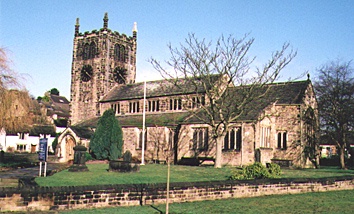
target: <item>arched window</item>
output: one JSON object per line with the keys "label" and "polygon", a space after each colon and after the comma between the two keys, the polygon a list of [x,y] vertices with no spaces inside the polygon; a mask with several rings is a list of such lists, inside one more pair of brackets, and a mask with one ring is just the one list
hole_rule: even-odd
{"label": "arched window", "polygon": [[89,59],[90,53],[90,47],[88,43],[87,42],[84,46],[83,51],[83,58],[84,60]]}
{"label": "arched window", "polygon": [[126,47],[122,46],[120,48],[120,59],[119,60],[123,62],[125,62],[125,48]]}
{"label": "arched window", "polygon": [[95,58],[96,52],[96,46],[95,42],[91,42],[89,49],[89,54],[88,58],[91,59]]}
{"label": "arched window", "polygon": [[116,44],[115,43],[114,50],[114,59],[116,60],[120,60],[120,45]]}

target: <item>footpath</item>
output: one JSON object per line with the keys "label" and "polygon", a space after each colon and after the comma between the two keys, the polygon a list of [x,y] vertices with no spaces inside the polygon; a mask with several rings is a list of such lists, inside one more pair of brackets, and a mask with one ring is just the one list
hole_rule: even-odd
{"label": "footpath", "polygon": [[[35,186],[37,185],[34,181],[35,178],[39,176],[39,166],[35,166],[35,167],[24,168],[12,169],[0,172],[0,187],[11,186],[9,187],[24,186]],[[61,169],[65,168],[66,164],[60,163],[54,163],[48,162],[47,165],[47,170],[46,176],[49,176],[54,173]],[[43,175],[44,163],[42,166],[42,177]]]}

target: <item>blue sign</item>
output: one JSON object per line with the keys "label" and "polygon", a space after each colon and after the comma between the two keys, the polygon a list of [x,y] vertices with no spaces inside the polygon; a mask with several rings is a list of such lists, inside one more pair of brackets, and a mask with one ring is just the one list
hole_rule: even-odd
{"label": "blue sign", "polygon": [[39,156],[39,161],[47,161],[47,145],[48,139],[46,138],[41,138],[39,141],[39,154],[38,152]]}

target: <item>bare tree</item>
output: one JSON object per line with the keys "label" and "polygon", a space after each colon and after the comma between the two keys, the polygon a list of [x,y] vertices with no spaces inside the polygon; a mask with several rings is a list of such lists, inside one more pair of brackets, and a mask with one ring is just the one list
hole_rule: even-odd
{"label": "bare tree", "polygon": [[[185,96],[186,105],[198,106],[198,108],[188,108],[193,115],[201,121],[211,127],[211,135],[212,139],[216,144],[215,167],[220,169],[222,161],[222,145],[230,124],[235,122],[246,109],[248,103],[264,95],[268,90],[261,90],[265,85],[273,82],[278,79],[281,70],[296,56],[296,52],[289,50],[289,44],[287,43],[282,46],[281,50],[273,53],[271,59],[261,68],[251,68],[255,58],[249,58],[248,53],[254,41],[254,38],[248,38],[247,34],[242,39],[237,39],[231,36],[227,37],[221,36],[215,43],[209,42],[204,39],[200,40],[193,34],[189,34],[185,41],[185,44],[181,44],[180,48],[174,48],[170,45],[168,46],[171,56],[170,60],[166,61],[168,68],[165,68],[160,62],[155,59],[150,60],[155,69],[166,79],[185,94],[190,93],[190,88],[195,87],[194,93],[198,97],[189,96]],[[230,89],[234,86],[246,86],[242,94],[236,98]],[[186,85],[188,85],[188,93],[186,90]]]}
{"label": "bare tree", "polygon": [[318,69],[318,79],[314,85],[318,102],[318,106],[319,110],[321,131],[336,143],[340,152],[340,166],[342,169],[346,169],[345,160],[345,149],[350,147],[347,137],[353,129],[354,121],[354,117],[353,113],[354,109],[354,71],[351,66],[351,62],[346,62],[334,61],[330,62]]}
{"label": "bare tree", "polygon": [[0,127],[5,127],[6,131],[13,131],[21,129],[23,130],[28,127],[31,123],[33,114],[30,114],[34,104],[27,91],[25,90],[19,90],[21,86],[20,81],[21,77],[16,72],[11,69],[10,65],[11,63],[9,59],[6,51],[4,48],[0,48]]}

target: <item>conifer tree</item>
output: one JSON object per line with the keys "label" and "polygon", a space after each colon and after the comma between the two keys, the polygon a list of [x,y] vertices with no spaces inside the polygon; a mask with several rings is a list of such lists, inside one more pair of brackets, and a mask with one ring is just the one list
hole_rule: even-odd
{"label": "conifer tree", "polygon": [[90,142],[90,150],[93,157],[100,160],[106,160],[104,159],[113,160],[120,158],[122,154],[123,140],[123,135],[121,127],[118,121],[115,117],[115,115],[112,109],[109,109],[104,112],[102,116],[98,121],[97,128]]}

